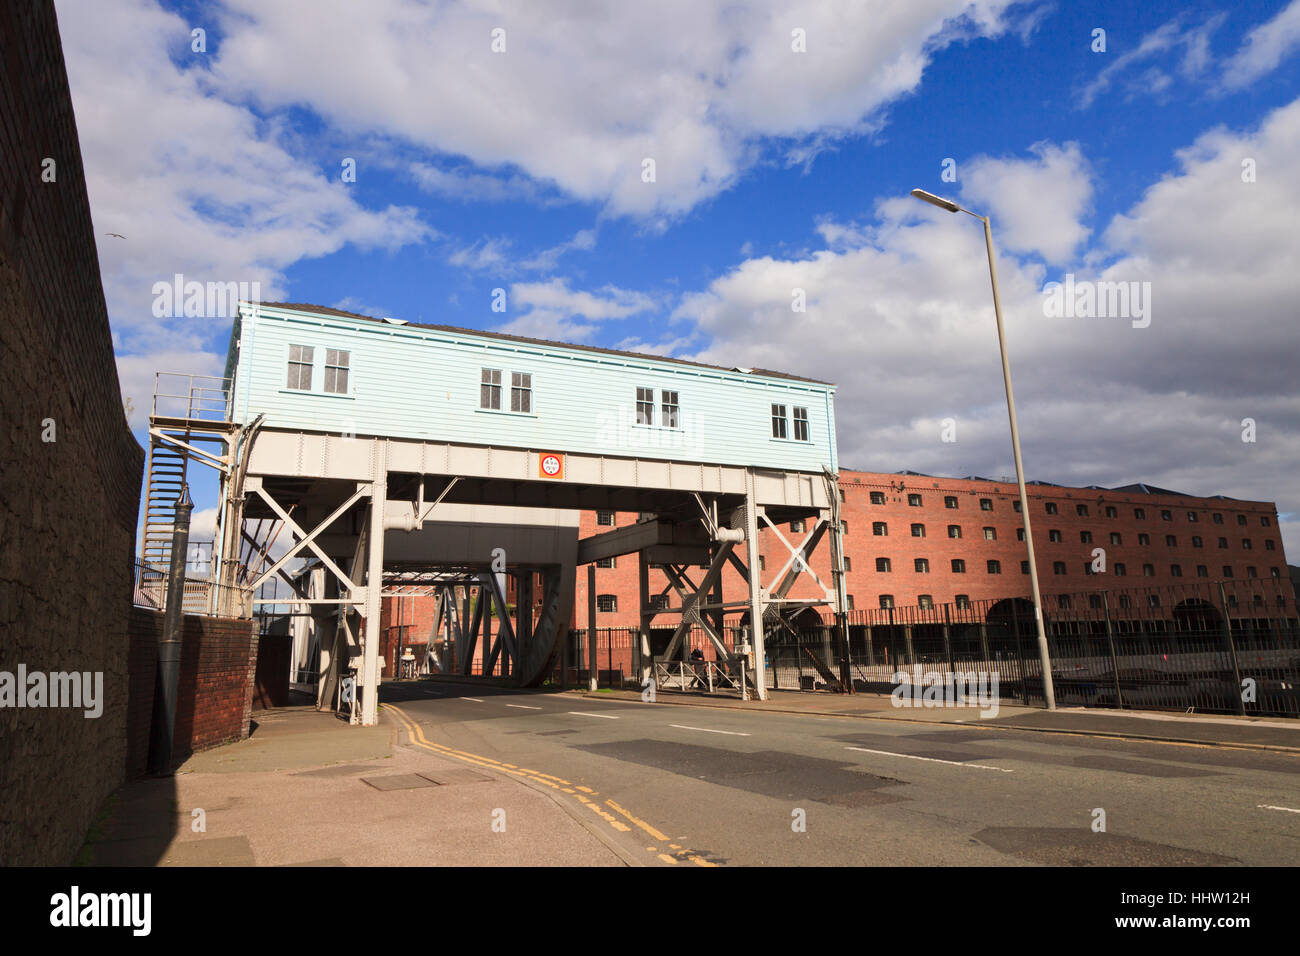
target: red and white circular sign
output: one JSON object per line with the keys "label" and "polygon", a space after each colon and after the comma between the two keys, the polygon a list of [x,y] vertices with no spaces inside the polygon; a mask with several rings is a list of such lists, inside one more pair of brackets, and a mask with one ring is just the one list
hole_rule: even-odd
{"label": "red and white circular sign", "polygon": [[548,477],[561,477],[563,464],[561,456],[554,454],[544,454],[540,460],[540,467],[543,474]]}

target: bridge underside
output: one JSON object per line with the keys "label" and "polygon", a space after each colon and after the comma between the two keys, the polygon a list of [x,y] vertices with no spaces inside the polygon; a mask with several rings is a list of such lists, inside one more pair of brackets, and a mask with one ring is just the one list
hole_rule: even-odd
{"label": "bridge underside", "polygon": [[[376,722],[381,598],[422,592],[436,596],[440,647],[430,646],[434,668],[463,674],[476,653],[486,672],[533,686],[549,676],[561,639],[571,623],[577,566],[633,553],[639,559],[643,677],[651,677],[648,637],[651,623],[658,614],[676,618],[677,629],[664,658],[681,654],[686,630],[700,626],[725,660],[737,664],[759,696],[765,696],[763,636],[812,604],[843,610],[842,574],[818,583],[821,600],[788,598],[794,580],[811,573],[809,558],[824,538],[832,542],[832,567],[840,568],[838,499],[833,475],[627,458],[565,455],[559,478],[543,477],[540,452],[251,428],[237,465],[224,474],[219,553],[222,593],[252,592],[274,578],[288,583],[294,596],[263,599],[310,617],[320,645],[319,706],[350,699],[354,722]],[[578,541],[578,511],[601,510],[641,513],[639,524]],[[764,528],[784,545],[789,557],[766,584],[759,573],[758,534]],[[719,578],[730,565],[748,585],[746,599],[723,604]],[[739,644],[722,640],[724,616],[761,623]],[[788,523],[803,518],[807,530],[795,541],[789,536]],[[325,574],[292,572],[304,557]],[[272,542],[292,543],[287,553],[272,559]],[[651,571],[667,581],[652,600]]]}

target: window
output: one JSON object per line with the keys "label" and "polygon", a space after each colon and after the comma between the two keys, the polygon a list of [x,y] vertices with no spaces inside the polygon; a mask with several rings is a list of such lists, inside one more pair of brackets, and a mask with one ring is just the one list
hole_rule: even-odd
{"label": "window", "polygon": [[344,350],[326,349],[324,389],[327,393],[342,394],[348,394],[348,381],[350,358],[350,352]]}
{"label": "window", "polygon": [[887,536],[888,533],[887,528],[887,523],[882,521],[873,522],[873,536]]}
{"label": "window", "polygon": [[1175,535],[1166,535],[1165,537],[1166,545],[1169,547],[1177,547],[1177,540]]}
{"label": "window", "polygon": [[314,347],[297,345],[291,345],[289,353],[287,388],[298,390],[311,390],[312,366],[314,358]]}
{"label": "window", "polygon": [[1219,537],[1217,540],[1217,545],[1219,549],[1227,549],[1228,546],[1226,537]]}
{"label": "window", "polygon": [[1080,537],[1081,543],[1086,543],[1084,544],[1092,543],[1092,536],[1090,531],[1080,531]]}
{"label": "window", "polygon": [[1101,596],[1096,594],[1091,594],[1089,597],[1089,607],[1097,609],[1102,608],[1103,604]]}
{"label": "window", "polygon": [[838,490],[839,499],[841,503],[846,501],[845,491],[841,486]]}
{"label": "window", "polygon": [[1212,516],[1213,523],[1218,524],[1224,524],[1224,519],[1222,513],[1213,513]]}
{"label": "window", "polygon": [[885,609],[889,609],[894,607],[894,599],[893,595],[887,594],[881,594],[879,597],[880,608]]}
{"label": "window", "polygon": [[1203,540],[1201,536],[1192,536],[1191,543],[1193,548],[1203,548]]}
{"label": "window", "polygon": [[613,594],[602,594],[597,596],[597,611],[603,613],[612,613],[617,612],[617,595]]}
{"label": "window", "polygon": [[1162,520],[1167,521],[1172,521],[1172,514],[1170,510],[1161,510],[1160,514]]}
{"label": "window", "polygon": [[637,387],[636,392],[637,397],[636,408],[636,425],[653,425],[654,419],[654,390],[650,388]]}
{"label": "window", "polygon": [[842,557],[842,563],[843,571],[847,573],[852,571],[851,558],[847,555]]}
{"label": "window", "polygon": [[498,369],[483,368],[481,372],[480,405],[481,409],[500,410],[501,406],[501,390],[502,372]]}
{"label": "window", "polygon": [[1156,594],[1150,594],[1148,597],[1148,605],[1153,608],[1160,606],[1160,597]]}
{"label": "window", "polygon": [[1113,518],[1117,517],[1117,508],[1114,506],[1105,506],[1105,517],[1109,518]]}
{"label": "window", "polygon": [[1017,541],[1025,541],[1024,532],[1024,527],[1016,528],[1016,535]]}
{"label": "window", "polygon": [[914,569],[916,573],[929,573],[930,568],[928,558],[916,558],[914,561]]}
{"label": "window", "polygon": [[1092,569],[1092,563],[1087,561],[1083,562],[1083,572],[1085,576],[1091,575],[1094,573]]}
{"label": "window", "polygon": [[1204,565],[1197,565],[1197,577],[1208,577],[1208,567]]}
{"label": "window", "polygon": [[980,501],[980,510],[985,511],[993,511],[993,503],[992,499],[982,498]]}
{"label": "window", "polygon": [[1071,599],[1069,595],[1058,595],[1058,606],[1063,609],[1067,609],[1071,607]]}
{"label": "window", "polygon": [[987,560],[987,573],[992,574],[1001,574],[1001,566],[999,560]]}
{"label": "window", "polygon": [[849,532],[849,525],[847,520],[841,520],[840,525],[841,534],[844,536],[847,536]]}
{"label": "window", "polygon": [[511,412],[531,413],[531,373],[512,372]]}
{"label": "window", "polygon": [[1252,550],[1252,544],[1251,539],[1245,538],[1242,541],[1242,550]]}
{"label": "window", "polygon": [[669,606],[668,594],[657,594],[651,596],[651,600],[650,604],[652,610],[666,610]]}
{"label": "window", "polygon": [[1261,526],[1266,527],[1271,527],[1271,520],[1269,516],[1261,516],[1260,518]]}
{"label": "window", "polygon": [[945,504],[945,508],[953,510],[957,509],[959,506],[958,498],[955,496],[945,496],[944,502]]}
{"label": "window", "polygon": [[951,566],[952,573],[966,573],[966,567],[964,559],[952,559]]}
{"label": "window", "polygon": [[803,533],[805,529],[804,522],[802,519],[795,519],[790,522],[790,529],[792,533]]}
{"label": "window", "polygon": [[968,595],[964,594],[957,594],[955,597],[955,605],[958,609],[965,610],[970,608],[970,599]]}
{"label": "window", "polygon": [[847,606],[847,610],[851,611],[855,609],[855,600],[853,594],[847,594],[846,597]]}
{"label": "window", "polygon": [[1138,538],[1138,542],[1140,546],[1149,546],[1150,542],[1150,538],[1149,534],[1145,533],[1139,533]]}
{"label": "window", "polygon": [[1127,609],[1131,607],[1131,596],[1127,594],[1120,594],[1118,601],[1119,607],[1122,609]]}
{"label": "window", "polygon": [[809,423],[807,409],[799,407],[793,407],[793,416],[794,436],[795,440],[805,442],[809,441]]}
{"label": "window", "polygon": [[1122,544],[1122,534],[1117,532],[1112,532],[1109,536],[1110,544],[1114,546],[1118,546]]}
{"label": "window", "polygon": [[875,563],[876,565],[876,571],[882,573],[887,573],[891,571],[891,562],[889,558],[885,557],[886,558],[877,558]]}
{"label": "window", "polygon": [[1053,563],[1053,571],[1055,575],[1065,575],[1067,572],[1067,568],[1065,562],[1061,561],[1057,561]]}
{"label": "window", "polygon": [[1134,518],[1138,520],[1145,520],[1145,508],[1134,508]]}
{"label": "window", "polygon": [[787,436],[786,405],[772,404],[771,409],[772,433],[772,438],[785,439]]}
{"label": "window", "polygon": [[1062,532],[1058,529],[1049,529],[1049,542],[1054,542],[1058,543],[1062,541]]}
{"label": "window", "polygon": [[1046,514],[1053,515],[1057,514],[1058,512],[1057,504],[1053,502],[1047,502],[1045,505]]}
{"label": "window", "polygon": [[[662,422],[665,428],[679,428],[679,393],[675,391],[661,391],[661,400]],[[805,432],[807,427],[805,421]]]}
{"label": "window", "polygon": [[1126,576],[1126,565],[1121,562],[1116,562],[1113,566],[1113,574],[1116,576]]}
{"label": "window", "polygon": [[615,526],[615,513],[612,511],[597,511],[597,525],[602,526]]}
{"label": "window", "polygon": [[1170,572],[1172,577],[1182,577],[1182,570],[1180,564],[1172,564],[1170,567]]}
{"label": "window", "polygon": [[1143,564],[1143,577],[1152,577],[1155,575],[1154,566],[1151,564]]}
{"label": "window", "polygon": [[1270,568],[1270,574],[1272,578],[1276,579],[1280,578],[1281,574],[1280,569],[1276,567]]}
{"label": "window", "polygon": [[1271,551],[1276,550],[1275,541],[1271,539],[1267,539],[1265,542],[1265,550]]}
{"label": "window", "polygon": [[1089,509],[1087,505],[1083,504],[1078,504],[1076,507],[1076,515],[1085,517],[1089,515]]}
{"label": "window", "polygon": [[919,494],[908,494],[908,502],[909,506],[919,507],[922,506],[922,496]]}
{"label": "window", "polygon": [[983,536],[985,540],[996,540],[996,529],[992,527],[983,527]]}
{"label": "window", "polygon": [[933,596],[926,594],[922,594],[918,596],[918,604],[921,609],[933,609]]}
{"label": "window", "polygon": [[1188,522],[1195,523],[1200,519],[1196,511],[1188,511],[1186,514]]}
{"label": "window", "polygon": [[960,525],[949,525],[947,530],[949,538],[958,539],[962,538],[962,530]]}
{"label": "window", "polygon": [[1237,514],[1237,524],[1244,527],[1247,523],[1247,517],[1243,514]]}
{"label": "window", "polygon": [[920,538],[924,538],[926,536],[925,525],[921,523],[913,523],[911,526],[911,536]]}
{"label": "window", "polygon": [[616,565],[614,556],[608,558],[598,559],[595,563],[597,568],[613,569]]}
{"label": "window", "polygon": [[1021,573],[1027,575],[1030,573],[1029,563],[1027,560],[1023,560],[1020,562],[1021,566]]}
{"label": "window", "polygon": [[885,504],[885,496],[883,492],[877,491],[872,491],[870,494],[870,503],[874,505],[881,505]]}
{"label": "window", "polygon": [[1248,566],[1246,570],[1248,578],[1257,578],[1257,568],[1254,566]]}
{"label": "window", "polygon": [[761,572],[766,570],[766,563],[764,555],[759,555],[759,564]]}
{"label": "window", "polygon": [[1013,501],[1013,508],[1014,512],[1018,514],[1022,512],[1021,504],[1018,498]]}

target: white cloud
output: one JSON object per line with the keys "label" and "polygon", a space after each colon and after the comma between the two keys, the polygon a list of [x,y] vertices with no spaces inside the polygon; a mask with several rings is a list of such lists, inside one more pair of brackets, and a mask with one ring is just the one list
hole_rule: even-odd
{"label": "white cloud", "polygon": [[1300,49],[1300,0],[1293,1],[1272,19],[1250,31],[1239,50],[1223,65],[1223,85],[1230,90],[1242,89],[1273,70],[1288,56]]}
{"label": "white cloud", "polygon": [[1034,159],[977,157],[962,164],[960,175],[962,197],[993,220],[999,245],[1011,251],[1040,254],[1049,262],[1059,263],[1068,260],[1090,232],[1081,220],[1090,211],[1093,189],[1091,168],[1075,142],[1062,146],[1041,142],[1029,147]]}
{"label": "white cloud", "polygon": [[[522,188],[518,182],[488,171],[511,169],[610,211],[653,219],[678,215],[726,188],[756,157],[755,146],[767,141],[823,140],[872,125],[887,105],[916,88],[933,54],[947,44],[1005,32],[1004,13],[1012,0],[821,0],[812,3],[789,0],[751,7],[720,0],[665,0],[657,4],[429,5],[406,0],[320,0],[305,17],[299,7],[248,0],[228,0],[217,13],[226,34],[212,56],[212,82],[230,99],[247,96],[271,110],[306,105],[342,136],[385,135],[445,157],[463,157],[472,167],[451,173],[428,165],[418,170],[428,188],[444,191],[466,188],[490,197]],[[807,53],[791,51],[793,29],[806,30]],[[491,52],[491,30],[505,29],[506,51]],[[656,182],[642,182],[642,160],[656,160]]]}
{"label": "white cloud", "polygon": [[[1209,42],[1211,35],[1226,21],[1226,14],[1217,14],[1195,27],[1184,27],[1185,17],[1181,15],[1143,36],[1137,47],[1120,54],[1109,52],[1093,54],[1099,61],[1105,63],[1091,82],[1087,83],[1078,94],[1078,106],[1083,109],[1090,107],[1098,96],[1117,85],[1134,64],[1182,49],[1182,57],[1178,64],[1179,73],[1189,81],[1202,76],[1210,65]],[[1165,71],[1152,67],[1129,79],[1126,89],[1129,96],[1156,95],[1166,91],[1172,84],[1172,79]]]}

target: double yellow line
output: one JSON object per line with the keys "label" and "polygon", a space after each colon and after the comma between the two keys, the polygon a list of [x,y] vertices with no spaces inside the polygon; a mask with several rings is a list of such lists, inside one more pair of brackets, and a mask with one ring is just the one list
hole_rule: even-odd
{"label": "double yellow line", "polygon": [[[385,704],[384,711],[393,713],[408,732],[413,745],[445,757],[459,760],[487,769],[528,779],[570,796],[592,811],[618,832],[630,832],[633,828],[591,798],[599,796],[598,792],[556,776],[457,749],[428,740],[419,724],[395,704]],[[605,805],[660,843],[666,844],[674,853],[661,852],[657,846],[647,847],[647,851],[653,853],[662,861],[672,864],[687,861],[703,867],[718,866],[688,848],[670,842],[669,837],[645,821],[638,818],[612,800],[607,798]]]}

